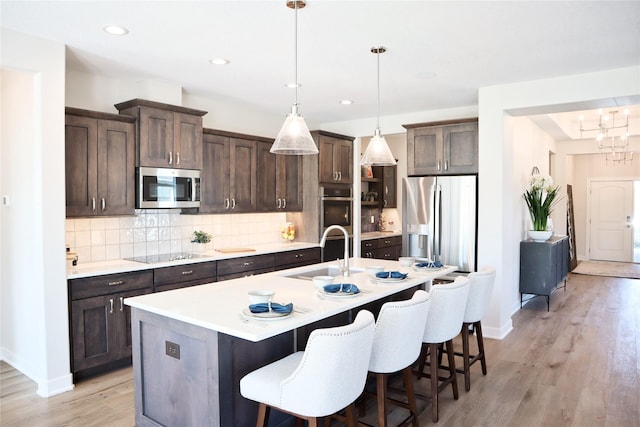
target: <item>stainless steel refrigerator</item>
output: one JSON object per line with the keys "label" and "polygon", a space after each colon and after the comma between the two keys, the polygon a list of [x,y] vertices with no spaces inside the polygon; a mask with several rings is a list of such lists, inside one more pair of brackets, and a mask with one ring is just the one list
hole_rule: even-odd
{"label": "stainless steel refrigerator", "polygon": [[457,265],[459,272],[476,272],[477,230],[477,175],[464,175],[466,176],[410,177],[403,179],[403,254],[422,260],[439,261],[446,265]]}

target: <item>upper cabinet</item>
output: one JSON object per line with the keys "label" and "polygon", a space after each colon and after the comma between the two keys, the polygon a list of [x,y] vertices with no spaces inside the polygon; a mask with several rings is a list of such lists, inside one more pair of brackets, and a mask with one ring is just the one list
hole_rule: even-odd
{"label": "upper cabinet", "polygon": [[241,138],[236,134],[204,128],[202,154],[203,165],[201,177],[201,199],[199,213],[250,212],[257,210],[257,141]]}
{"label": "upper cabinet", "polygon": [[301,211],[303,207],[302,157],[293,155],[276,155],[270,152],[273,140],[257,141],[257,166],[258,172],[257,195],[258,199],[257,206],[257,211]]}
{"label": "upper cabinet", "polygon": [[385,166],[381,167],[382,171],[382,186],[381,184],[382,194],[381,199],[383,208],[397,208],[397,166]]}
{"label": "upper cabinet", "polygon": [[202,118],[207,112],[188,108],[139,99],[134,99],[114,105],[121,114],[137,117],[137,151],[136,166],[158,167],[202,170]]}
{"label": "upper cabinet", "polygon": [[319,153],[319,180],[320,184],[352,184],[353,180],[353,162],[352,158],[353,148],[353,138],[323,131],[313,131],[312,135],[318,147]]}
{"label": "upper cabinet", "polygon": [[75,217],[105,215],[126,215],[135,213],[135,165],[134,161],[135,143],[135,117],[70,108],[66,108],[65,125],[65,164],[66,186],[66,217]]}
{"label": "upper cabinet", "polygon": [[428,124],[404,125],[407,130],[407,139],[408,175],[442,175],[469,174],[478,172],[478,126],[477,119],[467,119],[453,122],[441,122]]}

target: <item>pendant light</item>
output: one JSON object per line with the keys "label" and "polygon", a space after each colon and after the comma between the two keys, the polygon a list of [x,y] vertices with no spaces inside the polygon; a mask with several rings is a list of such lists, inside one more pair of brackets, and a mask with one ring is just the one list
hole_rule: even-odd
{"label": "pendant light", "polygon": [[379,122],[380,118],[380,54],[386,52],[386,48],[381,46],[376,46],[371,48],[371,52],[377,55],[377,92],[378,96],[377,103],[377,126],[364,154],[361,159],[361,165],[369,166],[392,166],[397,164],[395,159],[384,137],[381,135]]}
{"label": "pendant light", "polygon": [[317,154],[318,150],[303,117],[299,114],[298,107],[298,86],[299,88],[297,73],[297,15],[298,9],[305,6],[305,2],[300,0],[287,1],[287,7],[295,9],[295,41],[294,48],[295,52],[294,56],[295,68],[295,101],[291,109],[291,113],[287,117],[274,142],[270,150],[271,153],[289,155],[302,155]]}

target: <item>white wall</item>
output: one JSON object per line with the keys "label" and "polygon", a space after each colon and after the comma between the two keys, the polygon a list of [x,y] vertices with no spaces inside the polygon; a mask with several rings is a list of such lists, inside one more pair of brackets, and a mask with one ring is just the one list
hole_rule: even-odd
{"label": "white wall", "polygon": [[514,250],[524,231],[511,222],[515,212],[522,212],[521,194],[522,190],[519,178],[523,172],[516,169],[513,161],[516,150],[514,146],[515,134],[511,121],[505,118],[508,112],[520,109],[555,107],[566,105],[567,110],[575,110],[581,103],[610,98],[629,99],[640,94],[640,66],[621,69],[504,85],[480,88],[479,93],[479,194],[479,267],[490,265],[497,267],[497,276],[490,312],[483,324],[487,336],[504,337],[512,329],[511,314],[519,308],[518,286],[519,278],[519,250]]}
{"label": "white wall", "polygon": [[2,242],[0,258],[2,278],[0,289],[2,309],[2,335],[0,339],[0,357],[34,380],[38,386],[38,394],[46,396],[73,388],[69,365],[69,350],[67,312],[64,228],[65,211],[64,200],[64,123],[65,49],[63,45],[2,29],[2,129],[0,149],[2,159],[1,194],[10,198],[10,206],[1,206]]}

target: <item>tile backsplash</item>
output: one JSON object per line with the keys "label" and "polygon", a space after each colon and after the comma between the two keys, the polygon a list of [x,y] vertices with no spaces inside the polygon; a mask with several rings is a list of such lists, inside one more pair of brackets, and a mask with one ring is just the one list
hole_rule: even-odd
{"label": "tile backsplash", "polygon": [[286,222],[286,213],[257,213],[210,215],[182,215],[178,210],[164,209],[136,210],[135,216],[66,219],[66,243],[71,247],[71,251],[76,252],[80,263],[113,260],[125,258],[170,253],[179,253],[194,252],[191,241],[194,230],[202,230],[213,235],[212,243],[208,244],[208,250],[233,247],[245,247],[257,244],[277,243],[281,241],[280,230],[281,225]]}

